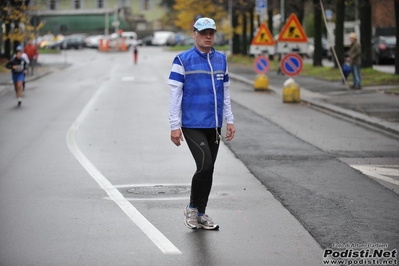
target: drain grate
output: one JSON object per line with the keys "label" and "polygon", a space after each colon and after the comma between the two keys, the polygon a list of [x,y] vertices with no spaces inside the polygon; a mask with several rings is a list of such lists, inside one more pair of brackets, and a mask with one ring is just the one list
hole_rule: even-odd
{"label": "drain grate", "polygon": [[184,186],[174,186],[154,185],[156,186],[151,186],[135,187],[127,190],[128,192],[133,194],[148,195],[164,195],[177,194],[186,193],[190,191],[190,187]]}

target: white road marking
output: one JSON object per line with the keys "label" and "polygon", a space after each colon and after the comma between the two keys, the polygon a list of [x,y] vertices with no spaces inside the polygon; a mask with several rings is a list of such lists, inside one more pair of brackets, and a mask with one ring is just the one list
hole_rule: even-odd
{"label": "white road marking", "polygon": [[123,76],[122,81],[134,81],[135,79],[136,78],[132,77],[128,76],[130,77],[124,77]]}
{"label": "white road marking", "polygon": [[[388,176],[394,176],[399,177],[399,169],[395,169],[399,167],[399,165],[349,165],[352,167],[360,171],[366,175],[397,185],[399,185],[399,180],[396,180]],[[394,167],[396,168],[391,168]]]}
{"label": "white road marking", "polygon": [[175,246],[153,225],[127,200],[123,196],[91,162],[87,158],[81,151],[77,145],[75,138],[76,133],[78,130],[80,125],[88,114],[90,110],[93,110],[93,106],[99,96],[102,89],[100,88],[91,99],[69,129],[66,138],[68,148],[85,169],[108,195],[125,213],[149,238],[164,254],[182,254],[182,252]]}

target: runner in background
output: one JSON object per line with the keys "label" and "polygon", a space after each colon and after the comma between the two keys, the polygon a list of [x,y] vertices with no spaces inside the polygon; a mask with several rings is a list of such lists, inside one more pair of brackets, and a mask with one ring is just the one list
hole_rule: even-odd
{"label": "runner in background", "polygon": [[22,58],[23,51],[21,46],[18,46],[16,50],[15,55],[6,65],[7,68],[11,69],[14,86],[18,99],[18,106],[21,106],[22,100],[22,88],[25,76],[25,73],[28,65],[26,61]]}
{"label": "runner in background", "polygon": [[34,68],[35,68],[37,63],[38,53],[36,46],[33,44],[32,40],[29,40],[27,45],[26,45],[24,49],[24,53],[27,55],[29,62],[29,67],[28,72],[30,76],[34,75]]}

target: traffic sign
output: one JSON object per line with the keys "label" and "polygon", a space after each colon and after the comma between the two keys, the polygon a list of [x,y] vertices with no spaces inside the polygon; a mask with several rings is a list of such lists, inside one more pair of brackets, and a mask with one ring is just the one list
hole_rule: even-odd
{"label": "traffic sign", "polygon": [[251,44],[254,45],[265,45],[274,46],[275,44],[274,38],[273,37],[270,31],[264,22],[260,26],[258,31],[256,35],[253,39]]}
{"label": "traffic sign", "polygon": [[264,15],[265,12],[266,14],[267,6],[267,1],[265,0],[256,0],[256,6],[257,14],[260,15]]}
{"label": "traffic sign", "polygon": [[257,57],[254,62],[254,69],[256,73],[260,74],[264,74],[268,72],[270,68],[270,63],[268,57],[264,56],[265,55],[261,55]]}
{"label": "traffic sign", "polygon": [[277,40],[277,49],[278,53],[306,53],[307,49],[307,37],[296,15],[292,13],[281,31]]}
{"label": "traffic sign", "polygon": [[270,55],[275,54],[275,46],[276,44],[274,39],[270,31],[266,25],[265,23],[262,23],[259,28],[256,35],[253,39],[251,43],[250,50],[250,54],[259,54],[266,53]]}
{"label": "traffic sign", "polygon": [[294,13],[292,13],[281,31],[279,35],[278,42],[307,42],[307,37],[297,17]]}
{"label": "traffic sign", "polygon": [[281,70],[284,74],[290,77],[294,77],[298,75],[299,75],[303,68],[303,62],[301,56],[297,55],[298,54],[290,53],[292,54],[288,54],[283,57],[280,64]]}

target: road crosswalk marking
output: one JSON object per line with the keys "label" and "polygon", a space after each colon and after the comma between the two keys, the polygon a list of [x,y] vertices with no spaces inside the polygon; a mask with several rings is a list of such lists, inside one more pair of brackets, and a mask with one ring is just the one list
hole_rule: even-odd
{"label": "road crosswalk marking", "polygon": [[[398,185],[399,185],[399,169],[399,165],[349,165],[352,167],[360,171],[364,174],[393,184]],[[392,178],[393,177],[397,177],[398,179]]]}

